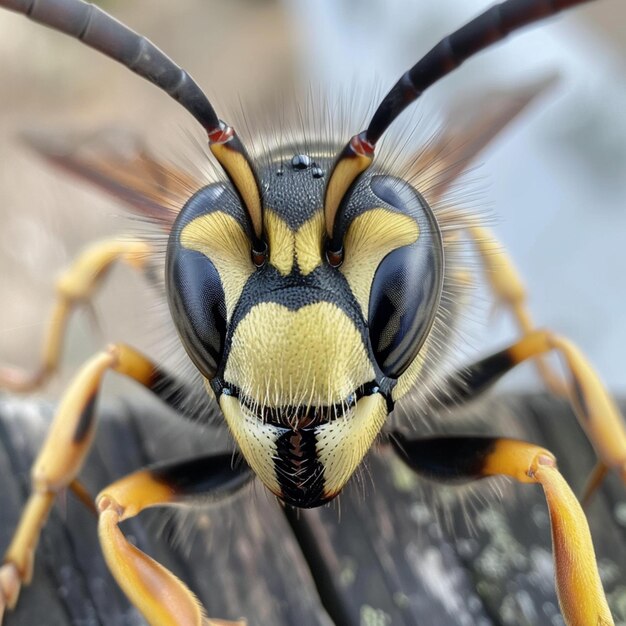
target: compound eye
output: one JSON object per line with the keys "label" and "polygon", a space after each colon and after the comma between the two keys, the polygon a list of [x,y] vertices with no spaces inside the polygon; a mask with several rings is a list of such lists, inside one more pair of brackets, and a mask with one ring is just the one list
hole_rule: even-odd
{"label": "compound eye", "polygon": [[371,188],[377,196],[395,208],[414,217],[419,224],[419,235],[415,243],[393,250],[381,262],[375,272],[370,293],[368,320],[370,339],[377,363],[385,375],[396,380],[415,359],[429,332],[437,312],[443,281],[443,249],[440,233],[434,216],[425,201],[415,190],[405,183],[400,186],[397,180],[382,176],[373,178]]}
{"label": "compound eye", "polygon": [[[166,289],[172,318],[184,347],[194,364],[204,377],[210,380],[215,376],[220,365],[227,328],[227,311],[224,287],[218,268],[207,252],[207,247],[222,245],[222,249],[229,251],[233,246],[232,257],[253,272],[254,268],[250,259],[249,241],[239,223],[244,223],[245,216],[237,200],[223,184],[215,184],[204,188],[195,194],[181,210],[173,226],[169,237],[166,260]],[[233,242],[233,233],[238,234],[239,248]]]}
{"label": "compound eye", "polygon": [[213,263],[200,252],[179,248],[172,256],[168,265],[168,293],[171,313],[185,348],[195,365],[205,378],[210,379],[215,376],[221,358],[226,330],[226,310],[224,293],[219,275]]}

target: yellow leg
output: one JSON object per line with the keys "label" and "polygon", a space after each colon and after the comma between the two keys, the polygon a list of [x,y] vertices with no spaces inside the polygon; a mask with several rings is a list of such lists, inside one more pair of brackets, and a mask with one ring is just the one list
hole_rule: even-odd
{"label": "yellow leg", "polygon": [[[168,570],[127,541],[118,526],[119,522],[137,515],[147,507],[171,504],[179,502],[192,493],[192,497],[198,495],[192,483],[206,485],[205,496],[222,497],[239,489],[251,476],[246,466],[233,467],[232,455],[226,454],[221,456],[201,458],[151,469],[142,470],[123,478],[104,489],[97,499],[97,506],[99,510],[99,537],[108,567],[129,599],[140,611],[151,626],[211,626],[245,624],[245,622],[229,622],[207,618],[199,601],[183,582]],[[206,483],[208,478],[212,478],[210,486]]]}
{"label": "yellow leg", "polygon": [[562,613],[568,626],[608,626],[614,624],[599,577],[593,545],[587,521],[579,503],[557,468],[554,456],[548,451],[528,443],[512,440],[500,440],[492,454],[488,457],[484,471],[485,475],[508,475],[522,482],[540,483],[544,490],[550,514],[557,591]]}
{"label": "yellow leg", "polygon": [[[453,376],[450,382],[450,401],[456,403],[468,401],[482,392],[509,371],[526,360],[543,356],[555,350],[562,358],[570,379],[567,385],[570,401],[580,423],[594,447],[603,466],[617,472],[626,483],[626,426],[621,412],[596,373],[579,349],[569,340],[545,330],[538,330],[528,334],[512,345],[464,368],[461,373]],[[597,467],[589,484],[594,489],[602,479],[602,467]]]}
{"label": "yellow leg", "polygon": [[569,387],[572,404],[579,421],[595,448],[600,460],[605,466],[618,472],[626,483],[626,429],[623,417],[615,402],[602,383],[597,374],[577,346],[567,339],[546,331],[535,331],[512,346],[507,351],[511,359],[518,362],[544,354],[555,349],[563,359],[571,379]]}
{"label": "yellow leg", "polygon": [[[454,219],[460,222],[474,244],[480,256],[486,276],[497,302],[509,309],[514,317],[523,336],[521,340],[503,352],[487,358],[469,368],[470,378],[476,373],[480,383],[474,387],[471,380],[468,388],[462,390],[458,397],[475,395],[478,391],[516,365],[529,358],[533,358],[544,382],[553,393],[570,398],[575,411],[580,422],[597,451],[600,461],[590,477],[581,499],[586,503],[604,477],[608,468],[617,470],[626,483],[626,432],[622,415],[595,372],[579,349],[571,341],[548,332],[537,330],[528,309],[526,291],[523,282],[511,260],[490,230],[474,223],[466,216],[461,213],[454,212]],[[544,357],[551,350],[557,350],[563,357],[571,378],[571,384],[551,369]],[[459,235],[457,231],[449,234],[453,241]]]}
{"label": "yellow leg", "polygon": [[5,609],[15,607],[21,586],[30,582],[32,576],[33,560],[41,529],[47,518],[57,493],[68,486],[77,487],[76,477],[91,447],[95,430],[95,405],[103,376],[109,370],[123,374],[152,389],[159,375],[159,370],[145,357],[128,346],[118,344],[95,356],[85,363],[69,386],[60,404],[45,441],[34,463],[31,476],[32,492],[22,513],[18,526],[0,567],[0,621]]}
{"label": "yellow leg", "polygon": [[0,388],[8,389],[17,392],[27,392],[42,386],[57,369],[62,351],[62,344],[69,318],[74,309],[91,298],[113,264],[118,261],[139,269],[143,268],[151,253],[151,248],[146,242],[119,240],[108,240],[96,243],[87,248],[61,276],[56,285],[57,299],[50,316],[42,350],[39,367],[32,372],[26,372],[6,367],[0,367]]}
{"label": "yellow leg", "polygon": [[469,437],[437,437],[410,440],[397,433],[392,440],[400,457],[417,472],[437,480],[466,479],[473,480],[489,476],[505,475],[524,483],[539,483],[544,490],[550,515],[555,568],[556,588],[563,617],[568,626],[610,626],[614,624],[599,576],[594,549],[587,521],[579,503],[557,468],[555,458],[548,450],[523,441],[501,438]]}

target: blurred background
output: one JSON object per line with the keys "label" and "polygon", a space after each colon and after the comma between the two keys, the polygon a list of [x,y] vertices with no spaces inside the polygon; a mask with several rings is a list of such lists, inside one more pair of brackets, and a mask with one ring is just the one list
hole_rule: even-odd
{"label": "blurred background", "polygon": [[[626,393],[623,353],[626,346],[626,37],[626,4],[621,0],[599,0],[528,30],[476,57],[429,91],[412,113],[414,120],[432,132],[445,109],[487,89],[503,89],[557,71],[561,83],[532,107],[481,157],[481,166],[470,174],[467,198],[472,207],[488,215],[499,238],[512,255],[528,285],[531,307],[539,324],[561,331],[582,347],[614,392]],[[164,157],[189,154],[184,142],[200,136],[188,114],[158,90],[94,51],[16,15],[0,10],[0,361],[28,367],[35,364],[52,298],[54,278],[89,240],[137,229],[125,219],[121,205],[51,169],[18,141],[21,130],[93,131],[112,126],[130,128],[145,137],[154,154]],[[260,102],[297,84],[330,95],[356,91],[361,100],[383,93],[440,38],[492,4],[483,0],[177,0],[110,1],[98,3],[130,26],[148,36],[198,80],[222,117],[230,121],[230,110]],[[46,392],[54,395],[73,368],[106,341],[128,341],[157,357],[172,343],[161,341],[163,306],[129,269],[117,268],[95,302],[100,329],[95,335],[89,314],[79,313],[72,326],[63,375]],[[465,355],[498,347],[515,335],[504,313],[490,319],[488,295],[479,289],[467,323]],[[532,367],[526,366],[506,383],[517,388],[539,386]],[[358,114],[343,139],[358,131],[363,118]]]}

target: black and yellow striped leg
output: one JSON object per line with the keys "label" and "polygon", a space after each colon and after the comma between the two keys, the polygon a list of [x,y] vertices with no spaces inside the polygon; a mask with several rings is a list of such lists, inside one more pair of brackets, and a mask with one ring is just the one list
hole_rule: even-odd
{"label": "black and yellow striped leg", "polygon": [[522,441],[502,438],[470,437],[438,437],[410,440],[396,433],[391,439],[399,456],[416,472],[429,478],[445,482],[475,480],[490,476],[505,475],[524,483],[539,483],[544,490],[550,515],[557,592],[562,613],[567,626],[609,626],[614,624],[600,580],[592,541],[587,521],[579,503],[557,468],[555,458],[547,449]]}
{"label": "black and yellow striped leg", "polygon": [[208,457],[203,457],[178,463],[161,465],[136,472],[106,487],[97,498],[97,506],[99,510],[99,537],[108,566],[119,584],[130,600],[141,612],[151,626],[206,626],[233,623],[207,618],[197,598],[185,585],[169,571],[128,542],[118,527],[119,522],[134,516],[149,507],[183,503],[190,500],[222,499],[241,488],[252,477],[252,473],[241,457],[234,459],[232,453]]}
{"label": "black and yellow striped leg", "polygon": [[465,368],[450,379],[447,389],[450,393],[441,399],[444,404],[449,403],[456,404],[471,400],[492,385],[513,368],[526,360],[544,355],[554,350],[561,356],[571,380],[568,386],[570,400],[579,421],[595,449],[602,467],[617,471],[626,483],[626,426],[621,412],[594,370],[579,349],[569,340],[548,331],[534,331],[507,348],[491,355]]}
{"label": "black and yellow striped leg", "polygon": [[65,488],[73,484],[93,441],[96,420],[95,406],[102,379],[107,371],[114,371],[129,377],[153,391],[161,389],[166,375],[147,358],[127,345],[117,344],[96,355],[84,364],[72,381],[64,395],[43,445],[34,463],[31,474],[32,492],[27,502],[14,535],[0,567],[0,622],[6,607],[11,608],[16,604],[22,584],[28,584],[32,576],[34,555],[41,529],[47,518],[57,494]]}
{"label": "black and yellow striped leg", "polygon": [[42,386],[57,369],[61,357],[63,341],[70,316],[77,306],[89,301],[114,263],[121,262],[139,270],[143,269],[152,252],[151,247],[146,242],[118,239],[112,239],[95,243],[89,246],[58,279],[56,286],[57,298],[50,316],[42,348],[40,363],[34,371],[26,372],[10,367],[0,367],[0,389],[6,389],[17,392],[27,392]]}

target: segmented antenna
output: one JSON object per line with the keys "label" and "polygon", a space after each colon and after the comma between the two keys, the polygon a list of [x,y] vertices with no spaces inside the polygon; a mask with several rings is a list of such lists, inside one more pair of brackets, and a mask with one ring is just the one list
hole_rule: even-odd
{"label": "segmented antenna", "polygon": [[348,191],[359,175],[369,167],[373,161],[375,145],[389,126],[405,108],[415,101],[425,90],[476,53],[503,39],[514,30],[589,0],[507,0],[492,7],[450,35],[444,38],[398,80],[377,108],[367,129],[353,137],[337,158],[327,185],[324,204],[326,233],[328,240],[328,256],[332,265],[340,263],[342,246],[341,237],[336,231],[337,215]]}
{"label": "segmented antenna", "polygon": [[178,102],[201,124],[208,136],[210,148],[230,178],[242,199],[252,226],[254,251],[260,252],[264,250],[260,188],[249,156],[232,128],[220,120],[205,94],[188,73],[177,65],[150,41],[127,27],[95,5],[79,0],[0,0],[0,6],[24,14],[32,20],[71,36],[118,62],[163,90]]}

